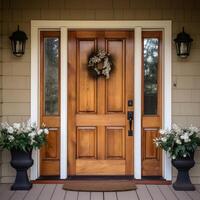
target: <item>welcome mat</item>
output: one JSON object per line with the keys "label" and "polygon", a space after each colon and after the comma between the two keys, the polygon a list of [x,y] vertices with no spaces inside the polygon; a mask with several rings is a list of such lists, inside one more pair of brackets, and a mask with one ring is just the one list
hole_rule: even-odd
{"label": "welcome mat", "polygon": [[68,180],[64,183],[63,188],[63,189],[73,191],[78,191],[97,192],[109,192],[124,191],[135,190],[136,188],[136,186],[134,182],[130,180]]}

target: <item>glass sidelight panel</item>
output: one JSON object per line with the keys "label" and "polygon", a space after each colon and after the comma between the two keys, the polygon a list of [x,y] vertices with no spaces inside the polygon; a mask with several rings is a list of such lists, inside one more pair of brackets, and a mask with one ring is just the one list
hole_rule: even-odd
{"label": "glass sidelight panel", "polygon": [[143,50],[144,76],[144,115],[156,115],[158,111],[158,76],[159,48],[159,39],[157,38],[144,38],[143,41]]}
{"label": "glass sidelight panel", "polygon": [[42,125],[43,123],[48,127],[50,132],[47,138],[47,142],[40,150],[40,176],[60,176],[60,31],[41,31],[40,34],[40,124]]}
{"label": "glass sidelight panel", "polygon": [[143,65],[142,68],[143,73],[142,74],[142,135],[142,176],[162,176],[162,154],[161,150],[157,149],[154,143],[153,144],[153,139],[159,135],[159,130],[162,126],[162,69],[162,56],[161,58],[162,52],[162,31],[142,31],[142,43],[143,47],[142,52],[143,55],[142,60]]}
{"label": "glass sidelight panel", "polygon": [[58,115],[59,113],[59,64],[59,38],[57,37],[46,37],[48,38],[44,38],[44,102],[45,106],[44,107],[44,111],[45,115]]}

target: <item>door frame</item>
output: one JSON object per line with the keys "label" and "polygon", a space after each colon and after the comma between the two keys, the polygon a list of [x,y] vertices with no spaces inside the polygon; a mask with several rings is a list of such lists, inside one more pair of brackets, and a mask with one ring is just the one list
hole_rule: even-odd
{"label": "door frame", "polygon": [[[148,21],[119,21],[115,20],[105,21],[75,21],[71,20],[67,21],[39,20],[32,20],[31,23],[31,121],[40,124],[40,96],[39,98],[40,90],[40,77],[39,68],[40,54],[39,50],[40,45],[39,41],[40,35],[40,30],[59,30],[61,34],[60,39],[60,44],[61,51],[60,55],[61,59],[60,61],[61,65],[61,94],[60,133],[61,140],[60,147],[60,179],[67,179],[67,103],[67,66],[68,60],[67,56],[68,36],[68,29],[125,29],[134,30],[134,48],[138,51],[134,51],[134,86],[134,155],[134,179],[141,179],[141,104],[141,80],[142,64],[141,60],[142,56],[142,30],[162,30],[163,32],[163,73],[162,81],[163,99],[162,103],[163,109],[162,124],[163,124],[162,128],[171,128],[171,58],[172,47],[171,45],[172,35],[172,24],[170,20]],[[171,161],[168,155],[163,150],[162,163],[162,171],[163,177],[167,180],[172,180],[172,176]],[[36,179],[40,176],[39,161],[39,150],[35,150],[33,153],[34,164],[31,168],[30,176],[32,181]],[[135,88],[140,88],[140,90],[136,90]]]}

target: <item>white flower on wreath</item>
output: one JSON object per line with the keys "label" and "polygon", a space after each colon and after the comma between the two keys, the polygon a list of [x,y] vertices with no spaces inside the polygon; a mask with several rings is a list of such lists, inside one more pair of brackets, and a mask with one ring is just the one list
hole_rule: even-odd
{"label": "white flower on wreath", "polygon": [[102,70],[102,74],[104,74],[108,80],[109,76],[109,73],[111,69],[111,66],[109,62],[107,56],[104,61],[104,68],[106,68]]}

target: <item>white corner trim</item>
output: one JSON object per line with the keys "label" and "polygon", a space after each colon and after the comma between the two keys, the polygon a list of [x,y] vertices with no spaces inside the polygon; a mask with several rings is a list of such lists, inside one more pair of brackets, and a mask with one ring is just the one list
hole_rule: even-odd
{"label": "white corner trim", "polygon": [[[171,75],[172,63],[171,59],[172,47],[171,43],[172,39],[171,36],[172,38],[171,22],[169,22],[169,25],[165,28],[164,33],[164,59],[163,78],[163,123],[163,128],[166,129],[171,127],[171,121],[172,123],[171,115],[172,117],[171,106],[171,90],[172,92],[171,85]],[[166,180],[172,180],[172,171],[171,160],[168,155],[164,152],[163,153],[163,175]]]}
{"label": "white corner trim", "polygon": [[[60,177],[64,179],[67,177],[67,30],[70,29],[117,29],[135,29],[135,48],[134,59],[135,57],[134,65],[135,69],[134,78],[134,109],[134,131],[135,135],[134,142],[134,173],[135,178],[140,179],[141,177],[141,90],[137,90],[141,87],[141,33],[142,29],[163,29],[164,33],[164,60],[163,71],[165,75],[164,80],[163,108],[164,112],[163,121],[163,128],[167,128],[171,126],[171,21],[120,21],[116,20],[112,21],[80,21],[72,20],[68,21],[38,20],[32,20],[31,23],[31,120],[39,124],[40,121],[39,116],[39,54],[39,29],[61,29],[61,128],[60,126],[61,134],[61,150]],[[163,159],[163,177],[168,180],[172,179],[171,170],[171,163],[164,152]],[[33,167],[31,169],[31,179],[33,180],[39,177],[39,154],[36,150],[33,155],[34,163]]]}
{"label": "white corner trim", "polygon": [[[36,123],[37,125],[41,124],[39,122],[39,98],[39,53],[38,55],[39,47],[38,32],[38,28],[36,27],[31,27],[31,121]],[[31,171],[30,176],[31,180],[35,180],[39,176],[38,171],[39,173],[39,155],[38,150],[34,150],[33,153],[33,157],[34,163],[32,167],[31,166]],[[32,41],[36,41],[37,42],[32,42]]]}
{"label": "white corner trim", "polygon": [[134,177],[137,179],[141,179],[141,91],[142,87],[141,89],[142,65],[141,59],[142,55],[142,28],[140,27],[135,27],[135,32],[134,30],[135,37],[135,41],[134,39],[135,44],[134,59]]}
{"label": "white corner trim", "polygon": [[67,88],[68,88],[67,83],[67,49],[68,43],[67,45],[68,39],[68,31],[67,27],[61,27],[61,37],[60,41],[61,47],[61,65],[60,63],[61,69],[61,73],[60,71],[61,77],[61,105],[60,124],[61,122],[60,133],[61,138],[60,145],[60,150],[61,148],[60,155],[60,178],[62,179],[66,179],[67,177],[67,93],[68,95]]}

